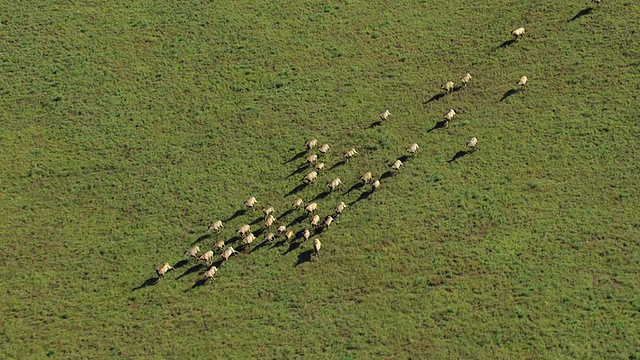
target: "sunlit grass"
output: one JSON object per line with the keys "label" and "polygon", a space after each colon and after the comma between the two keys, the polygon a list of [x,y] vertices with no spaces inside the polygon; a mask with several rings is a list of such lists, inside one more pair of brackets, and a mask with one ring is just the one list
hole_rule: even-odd
{"label": "sunlit grass", "polygon": [[[8,2],[0,22],[2,69],[0,73],[0,175],[1,295],[0,354],[4,358],[315,358],[640,358],[638,228],[639,224],[638,93],[640,86],[637,39],[639,4],[615,1],[570,21],[591,3],[549,2],[513,3],[407,1],[392,4],[369,2],[247,2],[59,3]],[[256,233],[262,229],[260,208],[272,204],[281,223],[288,225],[304,213],[296,210],[281,218],[298,196],[308,201],[327,191],[326,183],[337,176],[345,183],[339,190],[317,200],[321,217],[328,215],[341,200],[350,205],[328,230],[316,236],[323,242],[321,258],[309,260],[311,241],[290,248],[288,244],[261,246],[264,234],[247,250],[225,262],[215,280],[201,287],[195,261],[179,268],[151,287],[155,264],[180,262],[184,251],[197,242],[206,251],[219,239],[232,240],[238,227],[249,222]],[[296,189],[307,172],[299,155],[310,138],[332,145],[316,184]],[[413,141],[421,147],[399,173],[384,178],[378,192],[354,186],[366,170],[380,178]],[[444,81],[457,80],[469,71],[474,76],[467,87],[431,102]],[[250,195],[258,198],[258,210],[232,218]],[[500,49],[516,26],[526,27],[526,37]],[[459,115],[447,128],[434,128],[449,107]],[[207,227],[215,220],[227,220],[222,232],[205,238]],[[524,74],[530,79],[526,89],[502,99]],[[465,143],[476,135],[480,149],[466,154]],[[393,115],[382,126],[372,126],[387,107]],[[354,146],[360,154],[342,165],[344,152]],[[290,226],[296,232],[308,228],[308,218]]]}

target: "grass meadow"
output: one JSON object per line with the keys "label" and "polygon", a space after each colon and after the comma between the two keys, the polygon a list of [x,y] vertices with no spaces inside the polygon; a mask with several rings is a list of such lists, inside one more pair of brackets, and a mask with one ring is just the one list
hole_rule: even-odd
{"label": "grass meadow", "polygon": [[[375,359],[640,359],[640,95],[640,2],[607,0],[600,9],[586,0],[312,1],[144,1],[0,0],[0,357],[4,359],[180,359]],[[233,217],[249,196],[275,208],[278,220],[297,232],[309,226],[301,211],[285,213],[296,198],[317,199],[319,215],[328,215],[341,200],[350,205],[329,229],[316,236],[323,242],[320,259],[310,259],[311,241],[265,246],[260,209]],[[239,245],[234,231],[245,222],[261,237],[222,266],[215,280],[201,286],[197,262],[184,263],[183,252],[196,243],[206,251],[219,239]],[[301,188],[304,142],[313,138],[331,146],[316,184]],[[366,170],[379,179],[413,141],[421,148],[399,173],[385,178],[375,194],[354,185]],[[468,86],[439,99],[440,85],[470,72],[473,77]],[[182,265],[153,286],[154,266],[166,262]],[[450,107],[459,114],[446,129],[435,126]],[[478,151],[455,157],[473,135],[479,139]],[[524,74],[529,78],[527,89],[503,98]],[[522,40],[509,44],[510,31],[522,25],[528,31]],[[337,176],[346,184],[327,196],[326,182]],[[223,232],[210,236],[206,228],[217,219],[225,220]],[[353,146],[360,154],[344,165],[342,154]],[[385,124],[372,126],[385,108],[393,113]]]}

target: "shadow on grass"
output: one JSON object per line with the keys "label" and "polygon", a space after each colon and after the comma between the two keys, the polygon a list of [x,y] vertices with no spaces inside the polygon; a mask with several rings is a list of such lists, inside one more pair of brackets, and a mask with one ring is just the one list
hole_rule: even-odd
{"label": "shadow on grass", "polygon": [[347,195],[353,191],[357,190],[363,187],[365,185],[361,182],[359,182],[355,184],[344,193],[344,195]]}
{"label": "shadow on grass", "polygon": [[200,279],[195,282],[192,286],[191,288],[185,290],[184,292],[187,292],[196,288],[200,287],[204,285],[208,282],[209,279],[207,278],[203,278],[205,279]]}
{"label": "shadow on grass", "polygon": [[499,101],[501,102],[508,98],[509,97],[516,94],[521,90],[517,89],[511,89],[504,93],[502,97]]}
{"label": "shadow on grass", "polygon": [[366,128],[369,129],[380,126],[383,124],[383,121],[379,120],[377,121],[376,121],[371,124]]}
{"label": "shadow on grass", "polygon": [[299,216],[290,223],[287,226],[287,228],[300,223],[305,220],[309,216],[306,214],[304,214]]}
{"label": "shadow on grass", "polygon": [[209,238],[211,238],[211,236],[210,234],[206,234],[201,236],[193,242],[191,244],[192,246],[200,242]]}
{"label": "shadow on grass", "polygon": [[505,41],[503,43],[499,45],[496,49],[503,49],[508,47],[517,42],[517,40],[513,39]]}
{"label": "shadow on grass", "polygon": [[315,196],[310,202],[314,202],[318,200],[321,200],[325,198],[332,193],[328,190]]}
{"label": "shadow on grass", "polygon": [[460,151],[459,151],[451,158],[453,159],[448,160],[448,163],[450,163],[454,162],[460,158],[461,158],[469,154],[471,152],[462,150]]}
{"label": "shadow on grass", "polygon": [[309,262],[311,261],[311,257],[313,253],[313,250],[308,250],[303,252],[298,255],[298,259],[296,265],[297,266],[307,262]]}
{"label": "shadow on grass", "polygon": [[303,189],[308,185],[303,183],[297,186],[284,196],[287,197],[291,195],[295,194],[303,190]]}
{"label": "shadow on grass", "polygon": [[442,98],[447,94],[445,93],[438,93],[430,98],[430,99],[423,103],[423,104],[427,104],[431,102],[440,100]]}
{"label": "shadow on grass", "polygon": [[289,244],[289,248],[283,253],[281,254],[284,255],[285,255],[299,248],[301,244],[300,242],[293,242]]}
{"label": "shadow on grass", "polygon": [[148,279],[145,282],[139,286],[132,289],[131,291],[135,291],[149,286],[154,286],[158,284],[160,280],[160,278],[158,277],[153,277]]}
{"label": "shadow on grass", "polygon": [[288,210],[278,217],[278,219],[283,219],[285,218],[294,212],[297,209],[292,208]]}
{"label": "shadow on grass", "polygon": [[394,172],[390,170],[388,171],[387,171],[381,175],[380,180],[382,180],[392,177],[394,174]]}
{"label": "shadow on grass", "polygon": [[333,165],[332,167],[328,169],[329,171],[333,170],[338,167],[342,165],[346,164],[346,160],[343,160]]}
{"label": "shadow on grass", "polygon": [[245,214],[246,214],[247,210],[248,209],[240,209],[242,210],[237,210],[231,217],[223,221],[226,222],[230,221],[236,218]]}
{"label": "shadow on grass", "polygon": [[567,22],[571,22],[576,20],[583,16],[587,15],[594,11],[594,9],[593,7],[590,7],[583,9],[577,13],[574,17],[568,20],[567,21]]}
{"label": "shadow on grass", "polygon": [[177,279],[180,279],[188,275],[203,269],[206,267],[202,264],[197,264],[186,270],[184,273],[177,277]]}
{"label": "shadow on grass", "polygon": [[429,130],[428,129],[428,133],[432,132],[433,131],[441,128],[445,128],[447,124],[447,121],[445,120],[444,120],[437,122],[434,126],[434,127]]}
{"label": "shadow on grass", "polygon": [[298,239],[302,239],[302,242],[306,241],[304,239],[304,231],[307,229],[303,229],[301,230],[296,233],[294,241]]}
{"label": "shadow on grass", "polygon": [[257,238],[263,235],[266,230],[266,228],[261,228],[257,230],[258,231],[253,232],[254,236]]}
{"label": "shadow on grass", "polygon": [[249,250],[251,246],[251,244],[243,244],[239,245],[237,249],[236,249],[239,253],[246,254],[250,252]]}
{"label": "shadow on grass", "polygon": [[350,205],[348,206],[352,206],[358,202],[368,198],[374,191],[375,190],[368,190],[370,191],[364,192],[359,196],[359,198],[354,201],[348,204]]}
{"label": "shadow on grass", "polygon": [[300,152],[292,157],[292,158],[285,162],[284,164],[290,163],[303,157],[307,154],[307,151],[302,151]]}
{"label": "shadow on grass", "polygon": [[188,260],[184,259],[186,260],[181,260],[179,261],[174,265],[173,266],[174,269],[178,269],[183,267],[187,265],[189,262],[189,260]]}
{"label": "shadow on grass", "polygon": [[274,243],[272,247],[279,247],[285,245],[287,243],[287,239],[286,238],[279,240],[280,241]]}
{"label": "shadow on grass", "polygon": [[286,177],[287,179],[295,175],[303,173],[305,170],[310,169],[310,164],[306,163],[300,166]]}
{"label": "shadow on grass", "polygon": [[406,155],[402,156],[398,159],[403,163],[405,163],[414,158],[414,156]]}
{"label": "shadow on grass", "polygon": [[250,253],[253,253],[264,247],[266,247],[268,245],[273,244],[273,242],[268,242],[265,240],[252,249],[251,249]]}
{"label": "shadow on grass", "polygon": [[251,225],[255,225],[260,223],[264,220],[262,219],[264,218],[260,217],[256,219],[250,223],[248,224]]}
{"label": "shadow on grass", "polygon": [[242,239],[239,235],[237,235],[232,237],[226,241],[225,240],[225,244],[230,245],[228,244],[233,244]]}

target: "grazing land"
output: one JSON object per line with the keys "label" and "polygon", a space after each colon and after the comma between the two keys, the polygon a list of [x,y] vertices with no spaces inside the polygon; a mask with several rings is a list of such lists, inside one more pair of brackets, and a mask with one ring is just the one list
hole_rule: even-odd
{"label": "grazing land", "polygon": [[[601,8],[588,1],[426,0],[380,1],[85,1],[3,0],[0,15],[0,359],[84,358],[274,358],[397,359],[640,358],[640,20],[640,2],[606,0]],[[309,227],[303,210],[285,213],[297,197],[316,200],[320,217],[328,216],[341,200],[349,205],[329,229],[307,241],[263,245],[262,206],[273,205],[277,220],[297,232]],[[248,222],[258,239],[221,266],[213,281],[201,282],[204,267],[182,255],[196,243],[206,252],[218,239],[240,247],[234,231]],[[321,159],[326,165],[313,185],[302,186],[305,142],[313,138],[332,147]],[[388,167],[415,141],[421,149],[395,174]],[[457,84],[467,71],[473,76],[468,85],[442,97],[440,86],[451,79]],[[366,170],[382,183],[376,193],[354,185]],[[156,282],[154,267],[165,261],[177,268]],[[256,211],[239,212],[250,195],[258,199]],[[450,107],[458,114],[446,127],[437,125]],[[207,234],[207,227],[220,218],[225,226],[219,234]],[[326,182],[339,176],[345,184],[329,194]],[[321,257],[311,256],[315,237],[322,241]],[[511,31],[523,25],[527,33],[514,42]],[[359,153],[343,164],[343,153],[353,146]],[[465,143],[477,136],[477,151],[466,151]],[[392,114],[383,124],[376,124],[385,108]],[[527,75],[526,89],[518,89],[517,81]]]}

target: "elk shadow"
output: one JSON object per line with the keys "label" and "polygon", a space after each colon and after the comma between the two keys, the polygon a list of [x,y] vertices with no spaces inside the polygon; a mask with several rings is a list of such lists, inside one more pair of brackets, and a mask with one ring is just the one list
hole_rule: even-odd
{"label": "elk shadow", "polygon": [[[228,261],[228,260],[226,261],[222,258],[220,258],[218,264],[220,265],[216,265],[216,263],[213,264],[220,269],[221,269],[222,266],[226,266],[225,265]],[[235,255],[231,255],[234,256],[238,254],[233,254]],[[237,249],[233,249],[236,250],[237,252]],[[231,256],[230,257],[231,259]]]}
{"label": "elk shadow", "polygon": [[306,214],[304,214],[299,216],[290,223],[287,226],[287,228],[300,223],[307,218],[308,218],[308,215]]}
{"label": "elk shadow", "polygon": [[371,124],[366,128],[369,129],[380,126],[383,124],[383,121],[379,120],[377,121],[376,121]]}
{"label": "elk shadow", "polygon": [[209,238],[211,238],[211,236],[210,234],[206,234],[201,236],[193,242],[191,244],[192,246],[200,242]]}
{"label": "elk shadow", "polygon": [[296,265],[297,266],[302,264],[306,262],[310,262],[311,261],[311,257],[313,253],[313,250],[308,250],[303,252],[298,255],[298,259]]}
{"label": "elk shadow", "polygon": [[251,225],[255,225],[260,223],[264,220],[262,219],[264,218],[260,217],[256,219],[250,223],[248,224]]}
{"label": "elk shadow", "polygon": [[286,177],[287,179],[295,175],[303,173],[306,170],[310,168],[310,164],[304,163],[306,164],[304,164],[300,166]]}
{"label": "elk shadow", "polygon": [[306,188],[307,184],[304,183],[297,186],[284,196],[287,197],[293,195],[301,191],[305,188]]}
{"label": "elk shadow", "polygon": [[191,287],[191,288],[185,290],[184,292],[187,292],[194,289],[202,286],[206,284],[207,283],[209,279],[207,278],[203,278],[205,279],[200,279],[195,282]]}
{"label": "elk shadow", "polygon": [[459,91],[465,87],[462,85],[458,85],[460,86],[454,86],[453,90],[452,88],[452,93],[458,92]]}
{"label": "elk shadow", "polygon": [[145,282],[139,286],[132,289],[131,291],[135,291],[149,286],[154,286],[158,284],[160,280],[160,278],[158,277],[153,277],[148,279]]}
{"label": "elk shadow", "polygon": [[252,249],[251,249],[250,253],[253,253],[262,248],[267,246],[268,245],[273,244],[272,242],[268,242],[265,240]]}
{"label": "elk shadow", "polygon": [[289,215],[293,213],[296,209],[292,208],[288,210],[278,217],[280,219],[286,218]]}
{"label": "elk shadow", "polygon": [[197,264],[188,269],[182,274],[176,279],[180,279],[188,275],[203,269],[206,267],[202,264]]}
{"label": "elk shadow", "polygon": [[445,120],[444,120],[437,122],[434,126],[434,127],[429,130],[428,129],[428,134],[429,133],[436,130],[441,128],[445,128],[447,125],[447,121]]}
{"label": "elk shadow", "polygon": [[289,248],[283,253],[280,255],[285,255],[299,248],[301,244],[300,242],[293,242],[289,244]]}
{"label": "elk shadow", "polygon": [[343,160],[333,165],[332,167],[328,169],[329,171],[333,170],[338,167],[342,165],[346,164],[346,160]]}
{"label": "elk shadow", "polygon": [[496,48],[497,49],[503,49],[508,47],[517,42],[517,40],[515,39],[510,39],[505,41]]}
{"label": "elk shadow", "polygon": [[568,22],[572,22],[578,19],[583,16],[587,15],[594,11],[594,8],[592,7],[588,7],[584,9],[583,9],[577,13],[574,17],[566,21]]}
{"label": "elk shadow", "polygon": [[266,228],[261,228],[257,230],[258,231],[253,232],[254,236],[257,238],[263,235],[266,230]]}
{"label": "elk shadow", "polygon": [[327,197],[327,196],[331,194],[331,192],[332,191],[328,190],[315,196],[311,201],[312,202],[319,200],[321,200]]}
{"label": "elk shadow", "polygon": [[249,253],[249,249],[251,245],[252,244],[241,244],[237,249],[238,252],[244,254]]}
{"label": "elk shadow", "polygon": [[242,237],[238,235],[232,237],[226,241],[225,242],[226,245],[235,243],[240,240],[242,239]]}
{"label": "elk shadow", "polygon": [[285,164],[290,163],[303,157],[307,154],[307,151],[303,151],[295,155],[290,159],[283,164]]}
{"label": "elk shadow", "polygon": [[213,262],[211,266],[214,266],[218,268],[218,270],[223,263],[225,261],[221,258],[219,258],[219,259]]}
{"label": "elk shadow", "polygon": [[272,247],[279,247],[287,243],[287,239],[285,238],[280,240],[279,241],[274,243]]}
{"label": "elk shadow", "polygon": [[363,192],[359,197],[359,198],[349,204],[349,206],[352,206],[358,202],[367,199],[374,191],[375,190],[370,190],[366,192]]}
{"label": "elk shadow", "polygon": [[294,240],[301,239],[303,239],[302,242],[306,241],[304,239],[304,229],[299,231],[296,234],[296,236]]}
{"label": "elk shadow", "polygon": [[460,150],[462,151],[458,151],[452,158],[453,159],[448,160],[448,163],[450,163],[454,162],[460,158],[461,158],[465,156],[470,153],[468,151]]}
{"label": "elk shadow", "polygon": [[399,158],[399,160],[403,163],[405,163],[414,158],[413,156],[408,155],[404,155]]}
{"label": "elk shadow", "polygon": [[500,102],[504,101],[504,100],[513,95],[517,94],[520,90],[516,89],[511,89],[509,90],[503,94],[502,98],[498,101]]}
{"label": "elk shadow", "polygon": [[183,267],[189,263],[189,261],[187,260],[180,260],[174,265],[173,266],[174,269],[178,269]]}
{"label": "elk shadow", "polygon": [[361,182],[358,182],[352,186],[346,191],[344,195],[348,195],[350,193],[363,187],[365,185]]}
{"label": "elk shadow", "polygon": [[388,171],[387,171],[381,175],[380,180],[382,180],[392,177],[394,174],[394,172],[390,170]]}
{"label": "elk shadow", "polygon": [[430,99],[423,103],[423,104],[427,104],[431,102],[440,100],[442,98],[447,94],[445,93],[438,93],[430,98]]}
{"label": "elk shadow", "polygon": [[226,222],[230,221],[236,218],[245,214],[246,214],[247,210],[248,209],[240,209],[242,210],[237,210],[231,217],[223,221]]}

